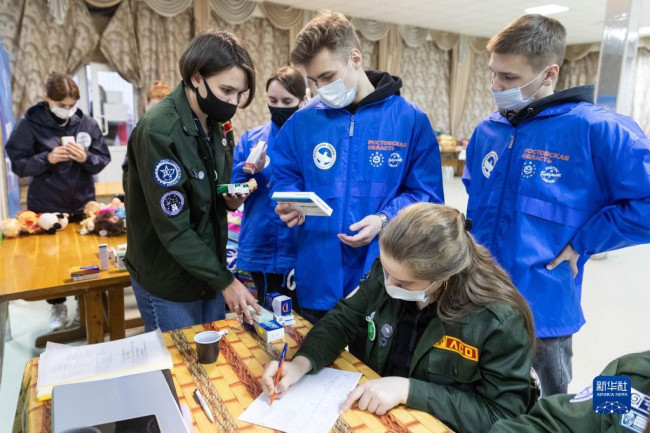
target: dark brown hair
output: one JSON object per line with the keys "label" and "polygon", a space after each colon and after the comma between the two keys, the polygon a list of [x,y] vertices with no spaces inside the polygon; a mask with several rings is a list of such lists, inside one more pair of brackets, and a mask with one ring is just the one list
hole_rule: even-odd
{"label": "dark brown hair", "polygon": [[437,312],[441,320],[454,321],[480,306],[493,302],[505,303],[515,308],[523,316],[532,346],[535,347],[535,334],[532,314],[526,301],[513,284],[509,276],[494,260],[486,248],[476,243],[472,235],[466,231],[465,219],[459,211],[451,207],[429,203],[417,203],[404,208],[386,227],[379,239],[382,252],[406,267],[416,279],[431,281],[447,280],[446,287],[438,300]]}
{"label": "dark brown hair", "polygon": [[55,72],[51,72],[46,83],[46,93],[48,97],[54,101],[61,101],[67,97],[71,97],[72,99],[79,100],[80,98],[79,90],[77,85],[71,77],[65,74]]}
{"label": "dark brown hair", "polygon": [[[106,211],[96,216],[94,222],[94,232],[99,234],[103,236],[117,236],[122,234],[126,232],[126,228],[124,222],[124,220],[120,219],[116,222],[112,222],[111,219],[115,217],[115,213],[111,211]],[[105,233],[100,233],[103,231]]]}
{"label": "dark brown hair", "polygon": [[360,42],[351,23],[347,20],[343,14],[337,12],[323,11],[303,27],[297,36],[290,57],[292,63],[299,66],[307,65],[321,50],[326,49],[339,56],[344,60],[347,60],[350,50],[355,48],[360,50]]}
{"label": "dark brown hair", "polygon": [[162,80],[156,80],[149,89],[148,95],[147,96],[147,100],[150,101],[153,99],[161,99],[170,94],[171,90]]}
{"label": "dark brown hair", "polygon": [[179,70],[184,83],[191,88],[195,88],[190,79],[195,73],[200,73],[204,78],[208,78],[233,67],[238,67],[242,69],[247,77],[248,97],[243,107],[247,107],[253,100],[255,93],[255,68],[248,52],[243,42],[235,34],[225,31],[210,30],[197,35],[186,48],[179,61]]}
{"label": "dark brown hair", "polygon": [[269,87],[273,81],[277,81],[291,94],[301,100],[306,94],[306,89],[305,78],[299,70],[290,66],[286,66],[281,68],[267,80],[266,85],[267,92]]}
{"label": "dark brown hair", "polygon": [[501,54],[514,54],[524,56],[536,71],[550,64],[554,63],[561,67],[565,57],[566,47],[566,29],[558,20],[541,15],[534,14],[523,16],[515,20],[497,34],[491,38],[487,45],[487,50],[492,53]]}

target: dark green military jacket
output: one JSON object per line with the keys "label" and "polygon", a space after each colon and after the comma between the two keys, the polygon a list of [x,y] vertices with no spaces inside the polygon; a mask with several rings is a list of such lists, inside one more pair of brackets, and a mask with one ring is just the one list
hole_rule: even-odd
{"label": "dark green military jacket", "polygon": [[628,376],[631,381],[632,409],[626,414],[598,414],[593,407],[593,389],[589,387],[577,394],[562,394],[540,399],[527,416],[523,415],[515,419],[496,423],[490,433],[520,433],[537,432],[560,433],[620,433],[643,432],[650,417],[650,350],[646,352],[626,355],[610,363],[601,374],[605,376]]}
{"label": "dark green military jacket", "polygon": [[222,196],[216,193],[217,184],[230,182],[234,143],[232,130],[224,134],[223,125],[215,123],[213,129],[214,154],[204,138],[199,135],[182,83],[171,94],[148,111],[132,132],[128,145],[125,184],[128,247],[125,261],[131,276],[153,295],[172,301],[190,301],[213,298],[218,290],[222,290],[232,282],[234,276],[226,269],[227,210]]}
{"label": "dark green military jacket", "polygon": [[[523,316],[513,308],[505,304],[491,303],[453,322],[444,322],[436,316],[426,328],[413,353],[409,373],[410,388],[407,406],[430,413],[458,432],[487,432],[496,420],[514,417],[525,412],[531,398],[530,377],[532,362],[532,344],[526,330]],[[381,328],[388,324],[395,331],[406,302],[391,298],[386,292],[381,264],[377,260],[366,280],[352,297],[340,301],[310,332],[297,354],[308,357],[316,372],[332,363],[340,352],[348,345],[361,346],[360,359],[374,370],[381,372],[386,365],[393,340],[388,338],[387,344],[380,344]],[[375,339],[371,339],[373,333],[368,327],[371,316],[375,326]]]}

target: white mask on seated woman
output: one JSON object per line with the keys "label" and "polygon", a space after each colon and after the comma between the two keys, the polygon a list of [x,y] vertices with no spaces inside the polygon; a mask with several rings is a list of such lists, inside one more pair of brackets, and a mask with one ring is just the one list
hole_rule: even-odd
{"label": "white mask on seated woman", "polygon": [[425,289],[417,291],[415,290],[410,290],[399,287],[398,286],[388,285],[388,275],[384,269],[384,278],[386,291],[388,295],[395,299],[407,301],[412,302],[426,302],[432,294],[426,294],[427,290],[436,282],[434,281],[430,283]]}

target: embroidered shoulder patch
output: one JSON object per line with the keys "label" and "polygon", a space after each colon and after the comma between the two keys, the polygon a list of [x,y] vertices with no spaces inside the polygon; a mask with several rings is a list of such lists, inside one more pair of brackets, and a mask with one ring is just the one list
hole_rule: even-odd
{"label": "embroidered shoulder patch", "polygon": [[178,215],[182,211],[184,204],[184,197],[180,192],[176,191],[169,191],[162,196],[160,200],[160,204],[162,209],[167,215],[172,216]]}
{"label": "embroidered shoulder patch", "polygon": [[450,336],[444,335],[440,340],[433,345],[434,349],[435,348],[446,350],[454,352],[469,360],[476,362],[478,361],[478,349],[463,342],[459,339]]}
{"label": "embroidered shoulder patch", "polygon": [[182,171],[180,165],[176,161],[169,159],[161,159],[154,164],[153,171],[153,176],[156,183],[163,187],[171,187],[176,185],[181,181]]}

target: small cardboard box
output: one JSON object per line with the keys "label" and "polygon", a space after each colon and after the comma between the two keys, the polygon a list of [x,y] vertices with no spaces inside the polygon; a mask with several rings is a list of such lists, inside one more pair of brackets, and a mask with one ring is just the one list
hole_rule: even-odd
{"label": "small cardboard box", "polygon": [[278,340],[282,340],[284,337],[284,327],[280,324],[274,320],[270,320],[262,323],[254,323],[253,325],[257,334],[267,343],[269,343]]}
{"label": "small cardboard box", "polygon": [[272,303],[272,310],[275,315],[290,315],[292,311],[292,301],[290,297],[283,295],[273,298]]}
{"label": "small cardboard box", "polygon": [[94,278],[98,278],[100,275],[100,271],[99,266],[95,265],[89,265],[87,266],[75,266],[70,268],[70,275],[73,281],[78,281],[90,279]]}

